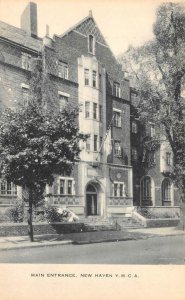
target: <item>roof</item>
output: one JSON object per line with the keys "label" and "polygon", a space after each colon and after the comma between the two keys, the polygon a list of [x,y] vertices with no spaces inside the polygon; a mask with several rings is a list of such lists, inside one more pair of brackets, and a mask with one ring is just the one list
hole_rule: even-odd
{"label": "roof", "polygon": [[89,11],[89,15],[72,27],[67,30],[67,31],[60,35],[58,36],[61,37],[61,38],[69,34],[70,32],[75,31],[76,31],[86,36],[87,36],[91,33],[94,37],[95,36],[97,42],[99,42],[104,45],[108,47],[107,43],[104,38],[95,21],[92,15],[92,11]]}
{"label": "roof", "polygon": [[0,37],[1,37],[16,43],[20,45],[31,49],[35,51],[40,51],[42,42],[40,39],[37,39],[30,36],[27,32],[22,29],[18,28],[8,24],[1,21],[0,22]]}

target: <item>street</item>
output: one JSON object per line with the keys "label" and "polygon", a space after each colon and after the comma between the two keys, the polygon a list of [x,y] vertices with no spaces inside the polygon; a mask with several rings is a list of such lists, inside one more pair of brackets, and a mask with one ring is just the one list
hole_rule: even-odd
{"label": "street", "polygon": [[185,252],[184,235],[180,236],[176,236],[156,237],[144,239],[118,242],[99,243],[79,245],[67,245],[37,248],[25,249],[9,250],[0,252],[0,263],[37,263],[60,264],[155,264],[185,264]]}

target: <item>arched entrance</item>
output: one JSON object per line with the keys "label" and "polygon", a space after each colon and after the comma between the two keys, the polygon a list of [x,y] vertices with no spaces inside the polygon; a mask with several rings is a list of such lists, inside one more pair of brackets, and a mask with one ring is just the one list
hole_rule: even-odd
{"label": "arched entrance", "polygon": [[94,184],[90,183],[90,185],[89,183],[86,189],[86,204],[87,212],[87,216],[98,215],[98,194],[97,189]]}

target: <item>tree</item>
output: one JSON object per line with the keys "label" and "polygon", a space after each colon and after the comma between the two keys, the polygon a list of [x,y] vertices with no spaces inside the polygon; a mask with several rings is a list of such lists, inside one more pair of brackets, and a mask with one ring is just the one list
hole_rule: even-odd
{"label": "tree", "polygon": [[[85,138],[79,131],[76,120],[78,115],[78,109],[65,109],[61,112],[54,110],[48,109],[45,100],[43,103],[43,95],[42,91],[43,85],[43,79],[40,68],[36,68],[31,79],[31,86],[32,96],[27,106],[19,105],[16,110],[7,109],[1,116],[0,123],[0,168],[1,176],[19,186],[28,190],[29,203],[28,218],[30,240],[33,241],[33,234],[32,215],[33,205],[37,203],[43,196],[46,184],[52,185],[54,178],[54,174],[61,174],[65,171],[69,175],[75,163],[79,158],[80,149],[79,142]],[[50,104],[50,99],[45,99]]]}
{"label": "tree", "polygon": [[131,83],[137,89],[140,100],[138,106],[138,112],[141,120],[145,123],[149,120],[153,121],[160,129],[160,137],[162,141],[166,139],[170,145],[173,155],[173,168],[168,174],[176,183],[181,193],[181,198],[185,203],[185,112],[185,99],[181,96],[185,87],[185,10],[182,3],[164,3],[158,7],[156,15],[156,21],[153,27],[154,39],[146,43],[142,46],[134,48],[131,45],[128,50],[124,55],[120,56],[119,60],[130,74]]}

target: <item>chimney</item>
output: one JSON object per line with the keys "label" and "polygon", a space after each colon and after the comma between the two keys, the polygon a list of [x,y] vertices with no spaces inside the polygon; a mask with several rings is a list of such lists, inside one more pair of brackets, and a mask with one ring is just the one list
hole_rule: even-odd
{"label": "chimney", "polygon": [[21,17],[21,29],[25,30],[29,35],[33,37],[37,37],[37,4],[32,2],[29,2],[22,14]]}

